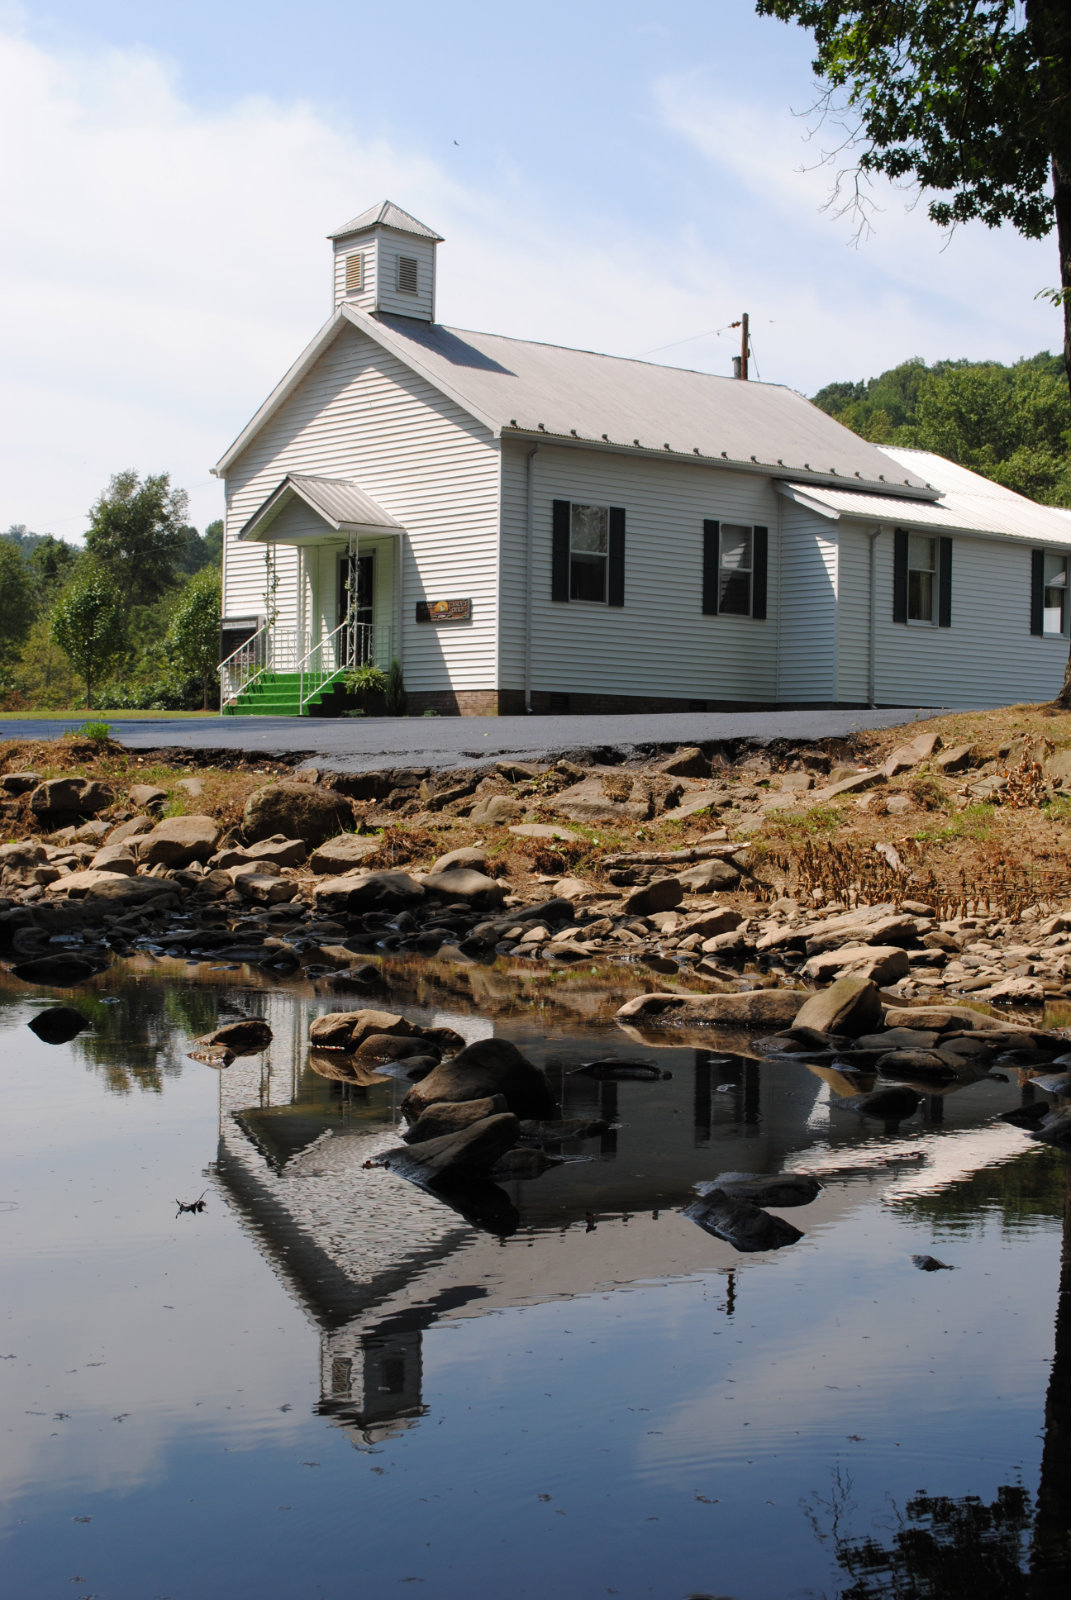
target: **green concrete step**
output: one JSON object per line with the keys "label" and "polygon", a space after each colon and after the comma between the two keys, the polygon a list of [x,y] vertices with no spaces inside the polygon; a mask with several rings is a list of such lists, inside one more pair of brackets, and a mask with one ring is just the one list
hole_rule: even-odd
{"label": "green concrete step", "polygon": [[[237,696],[236,701],[224,708],[224,715],[300,716],[301,675],[295,672],[265,674]],[[317,705],[332,694],[339,685],[339,679],[332,675],[315,691],[308,693],[310,679],[307,674],[304,680],[306,688],[306,712],[310,706]]]}

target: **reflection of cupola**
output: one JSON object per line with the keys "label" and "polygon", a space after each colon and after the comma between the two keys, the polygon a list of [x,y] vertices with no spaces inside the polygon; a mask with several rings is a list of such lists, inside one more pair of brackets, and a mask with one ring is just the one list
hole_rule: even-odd
{"label": "reflection of cupola", "polygon": [[349,303],[367,312],[385,312],[432,322],[435,318],[435,248],[441,237],[392,202],[385,201],[360,214],[331,236],[334,252],[334,305]]}

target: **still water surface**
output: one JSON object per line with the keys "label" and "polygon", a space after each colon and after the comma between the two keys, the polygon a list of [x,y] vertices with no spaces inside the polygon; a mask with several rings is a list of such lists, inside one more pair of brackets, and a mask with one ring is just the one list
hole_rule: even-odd
{"label": "still water surface", "polygon": [[[766,1597],[1055,1593],[1067,1578],[1068,1449],[1042,1451],[1067,1400],[1069,1354],[1053,1369],[1065,1163],[994,1118],[1022,1097],[1017,1074],[929,1100],[919,1116],[888,1132],[841,1107],[835,1074],[688,1047],[642,1048],[599,1015],[564,1034],[522,1014],[493,1026],[545,1066],[567,1116],[605,1116],[612,1132],[563,1149],[569,1160],[536,1180],[503,1185],[491,1233],[366,1160],[397,1141],[399,1082],[354,1089],[311,1072],[305,1042],[310,1016],[351,1003],[300,988],[263,991],[231,973],[200,987],[176,968],[170,976],[113,973],[76,1000],[94,1026],[68,1046],[46,1046],[25,1025],[42,1005],[42,991],[0,990],[2,1357],[3,1596],[71,1600],[296,1600],[393,1594],[404,1584],[429,1597]],[[781,1252],[743,1257],[679,1214],[697,1183],[727,1169],[815,1171],[827,1185],[814,1205],[785,1213],[806,1236]],[[267,1015],[276,1036],[271,1050],[220,1073],[185,1057],[191,1036],[238,1013]],[[569,1069],[605,1054],[655,1059],[671,1078],[600,1084]],[[493,1030],[482,1016],[406,1009],[476,1038]],[[895,1554],[898,1529],[922,1526],[908,1564]],[[956,1269],[925,1273],[910,1258],[928,1252]],[[205,1212],[175,1214],[205,1192]]]}

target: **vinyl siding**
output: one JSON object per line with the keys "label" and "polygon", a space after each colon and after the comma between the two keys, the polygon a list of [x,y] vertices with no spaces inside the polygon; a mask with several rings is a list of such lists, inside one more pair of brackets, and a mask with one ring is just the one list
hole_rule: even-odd
{"label": "vinyl siding", "polygon": [[788,703],[830,703],[835,697],[837,639],[838,544],[833,522],[790,502],[783,502],[781,529],[781,612],[778,699]]}
{"label": "vinyl siding", "polygon": [[[344,300],[367,312],[379,310],[431,322],[434,317],[435,285],[435,247],[434,242],[387,230],[378,230],[346,243],[336,243],[334,258],[334,302],[336,306]],[[397,259],[400,255],[416,259],[418,293],[413,294],[397,292]],[[345,257],[360,252],[364,258],[363,288],[359,293],[347,294],[345,279]]]}
{"label": "vinyl siding", "polygon": [[[264,611],[265,548],[237,542],[234,536],[287,472],[353,479],[402,524],[401,658],[408,686],[417,691],[494,688],[497,658],[499,451],[489,431],[356,329],[346,326],[327,349],[298,389],[252,440],[227,474],[225,607],[229,615]],[[418,598],[471,598],[472,622],[443,629],[414,623]],[[279,627],[295,628],[297,561],[293,547],[277,545]],[[379,582],[389,563],[379,562]]]}
{"label": "vinyl siding", "polygon": [[866,529],[842,523],[838,527],[838,585],[836,679],[836,698],[839,703],[867,705],[869,693],[869,653],[870,609],[869,538]]}
{"label": "vinyl siding", "polygon": [[[768,480],[707,467],[546,445],[533,457],[532,644],[532,688],[537,691],[683,697],[706,700],[768,702],[775,698],[776,672],[779,501]],[[551,602],[551,505],[556,498],[626,509],[625,605],[621,608],[581,602]],[[711,519],[769,527],[768,618],[704,617],[701,610],[703,521]],[[503,446],[501,595],[502,617],[501,686],[522,688],[525,611],[525,457],[531,445],[506,441]]]}
{"label": "vinyl siding", "polygon": [[1030,544],[960,535],[953,538],[952,591],[952,625],[947,628],[892,623],[893,533],[889,528],[877,539],[875,568],[876,594],[876,700],[878,704],[935,705],[969,708],[1051,699],[1060,689],[1068,654],[1068,641],[1058,636],[1035,637],[1030,634]]}

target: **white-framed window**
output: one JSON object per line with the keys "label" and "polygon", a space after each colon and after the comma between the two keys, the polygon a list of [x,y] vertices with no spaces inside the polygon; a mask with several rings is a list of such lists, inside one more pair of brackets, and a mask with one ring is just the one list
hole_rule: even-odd
{"label": "white-framed window", "polygon": [[399,255],[397,259],[397,279],[396,286],[399,293],[416,295],[418,291],[418,262],[416,258]]}
{"label": "white-framed window", "polygon": [[573,503],[570,508],[569,581],[569,596],[571,600],[606,603],[609,543],[609,507]]}
{"label": "white-framed window", "polygon": [[718,606],[719,614],[747,616],[752,615],[754,559],[753,529],[749,526],[720,523],[719,541]]}
{"label": "white-framed window", "polygon": [[1063,554],[1046,552],[1044,558],[1043,633],[1047,635],[1061,635],[1067,632],[1068,610],[1068,557]]}
{"label": "white-framed window", "polygon": [[932,624],[937,621],[938,542],[936,537],[911,533],[908,539],[907,588],[907,621]]}
{"label": "white-framed window", "polygon": [[364,287],[364,257],[362,252],[356,252],[345,256],[345,290],[347,294],[361,292]]}

